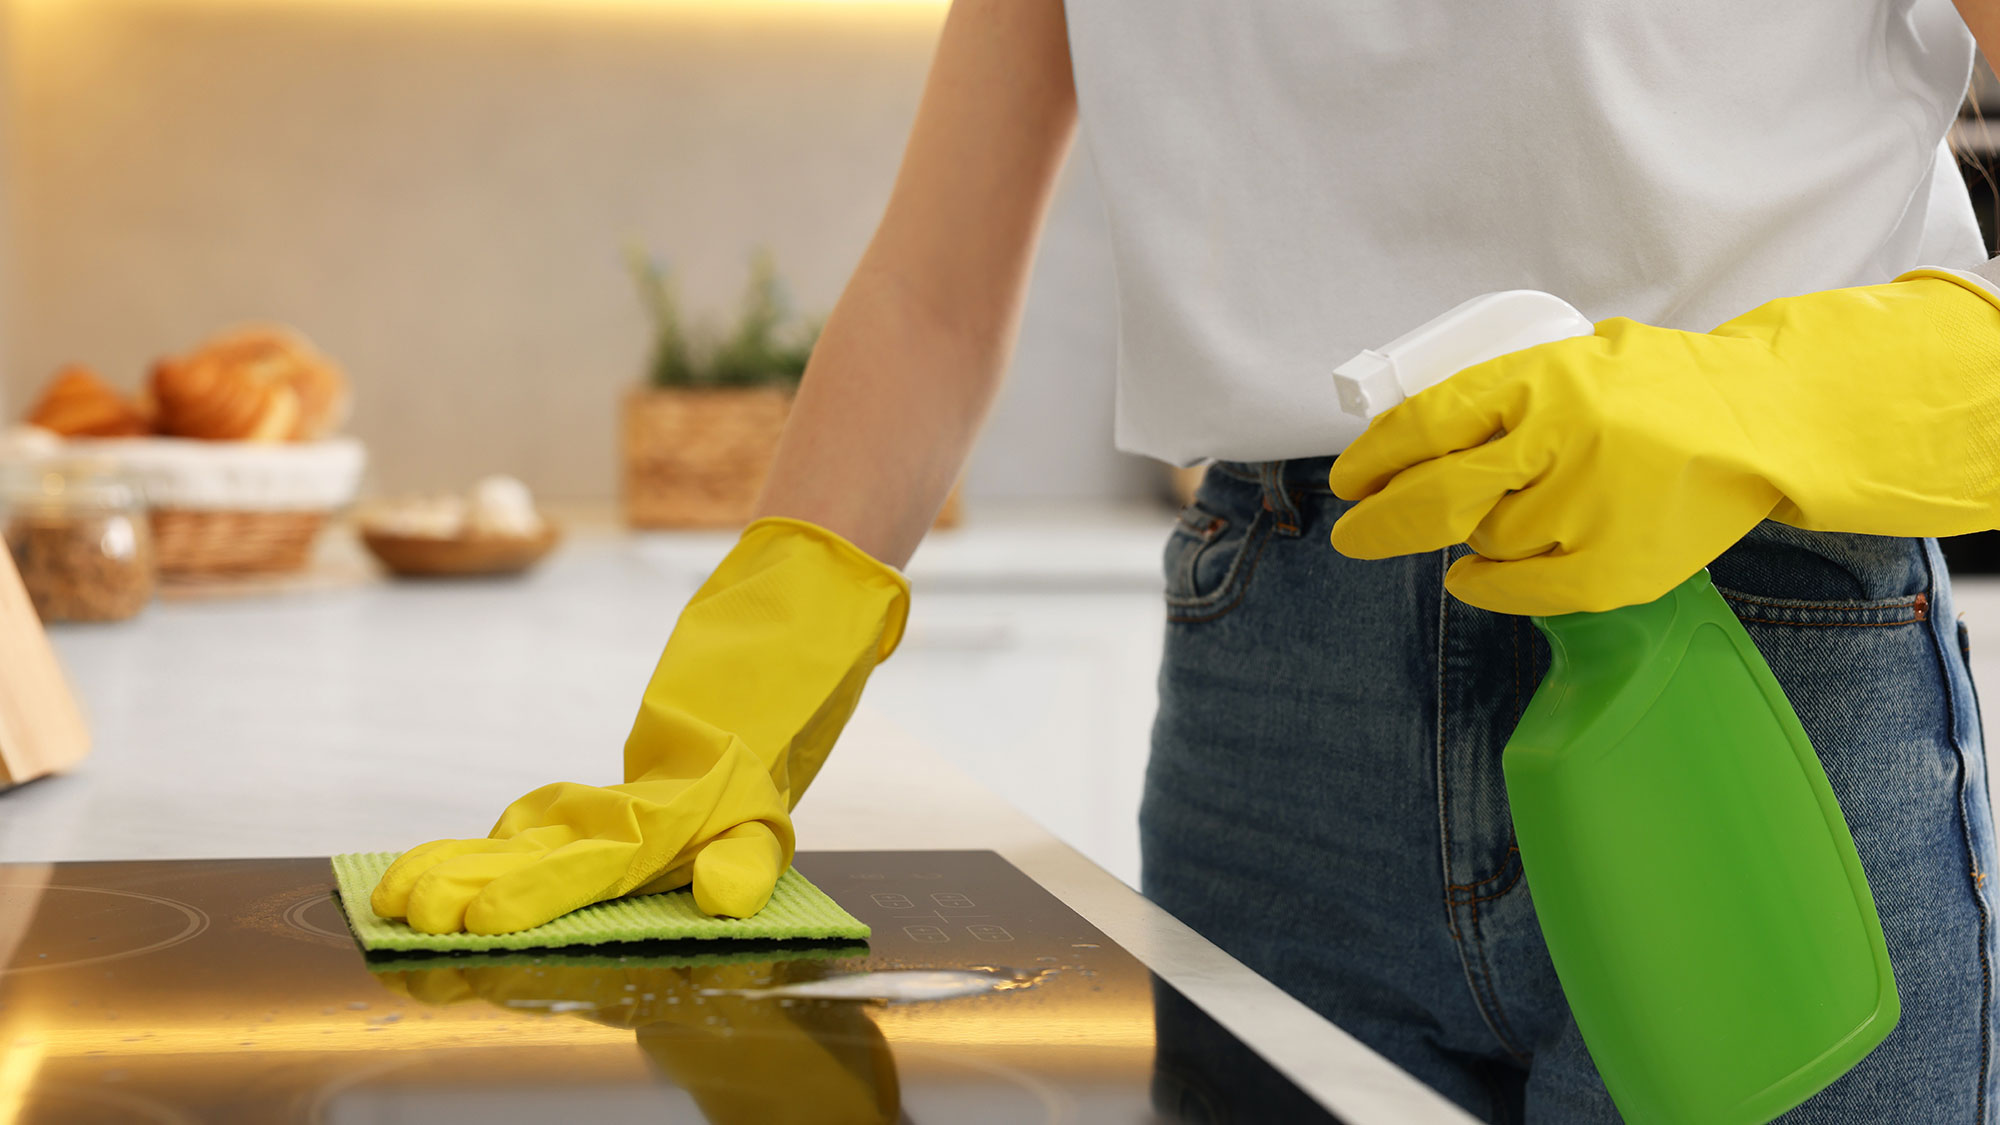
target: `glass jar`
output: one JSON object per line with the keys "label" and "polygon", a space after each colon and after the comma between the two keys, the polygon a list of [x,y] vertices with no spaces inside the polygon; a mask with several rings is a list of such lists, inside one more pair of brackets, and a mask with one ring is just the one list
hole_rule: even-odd
{"label": "glass jar", "polygon": [[0,467],[0,530],[38,615],[45,621],[119,621],[138,614],[151,600],[155,584],[154,558],[143,493],[137,484],[115,466],[101,462],[41,461]]}

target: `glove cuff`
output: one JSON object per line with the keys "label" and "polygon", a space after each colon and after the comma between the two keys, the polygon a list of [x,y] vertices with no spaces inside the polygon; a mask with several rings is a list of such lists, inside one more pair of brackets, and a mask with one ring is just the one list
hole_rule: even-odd
{"label": "glove cuff", "polygon": [[842,536],[817,524],[791,517],[764,517],[750,523],[742,533],[736,551],[755,550],[765,540],[801,537],[816,544],[826,552],[838,568],[863,585],[891,593],[878,646],[877,662],[887,659],[899,645],[906,627],[910,595],[908,581],[900,571],[876,559]]}
{"label": "glove cuff", "polygon": [[1932,279],[1946,281],[1965,289],[2000,310],[2000,285],[1978,273],[1941,267],[1922,267],[1905,272],[1895,278],[1893,284],[1926,279]]}

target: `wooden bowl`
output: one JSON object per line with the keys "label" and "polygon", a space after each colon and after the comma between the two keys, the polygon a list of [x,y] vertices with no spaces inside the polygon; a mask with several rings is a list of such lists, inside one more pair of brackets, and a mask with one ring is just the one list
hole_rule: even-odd
{"label": "wooden bowl", "polygon": [[546,521],[540,534],[531,538],[474,536],[449,539],[385,534],[362,529],[361,538],[368,550],[393,574],[410,577],[455,577],[508,575],[525,571],[546,556],[561,539],[560,529]]}

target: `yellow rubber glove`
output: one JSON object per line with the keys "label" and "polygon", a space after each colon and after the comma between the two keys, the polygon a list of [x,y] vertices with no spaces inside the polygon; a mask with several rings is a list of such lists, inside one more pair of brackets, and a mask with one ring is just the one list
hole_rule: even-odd
{"label": "yellow rubber glove", "polygon": [[409,850],[386,872],[370,898],[374,911],[428,933],[504,933],[533,927],[588,904],[633,893],[654,893],[692,886],[696,905],[710,914],[745,918],[763,907],[794,853],[790,810],[815,776],[859,698],[868,674],[897,647],[906,618],[909,590],[901,575],[831,532],[802,521],[772,518],[754,522],[686,607],[657,665],[625,747],[625,784],[603,787],[561,783],[538,788],[507,808],[487,838],[437,841]]}
{"label": "yellow rubber glove", "polygon": [[660,1072],[694,1099],[711,1125],[887,1125],[900,1119],[899,1083],[889,1044],[861,1002],[789,1003],[771,997],[720,995],[818,980],[828,966],[811,961],[730,963],[682,967],[650,966],[482,965],[476,960],[441,968],[376,973],[377,980],[391,991],[434,1006],[483,1001],[514,1012],[545,1010],[556,1004],[590,1006],[575,1013],[598,1024],[635,1029],[638,1044]]}
{"label": "yellow rubber glove", "polygon": [[1951,535],[2000,526],[2000,310],[1984,289],[1948,274],[1919,271],[1886,285],[1822,292],[1772,302],[1705,334],[1656,328],[1618,317],[1601,322],[1593,335],[1528,348],[1467,369],[1382,414],[1333,464],[1329,484],[1340,497],[1359,501],[1331,531],[1334,547],[1358,559],[1384,558],[1468,543],[1476,553],[1452,565],[1446,588],[1468,603],[1500,612],[1541,615],[1604,610],[1653,600],[1712,561],[1767,516],[1804,529],[1905,536]]}

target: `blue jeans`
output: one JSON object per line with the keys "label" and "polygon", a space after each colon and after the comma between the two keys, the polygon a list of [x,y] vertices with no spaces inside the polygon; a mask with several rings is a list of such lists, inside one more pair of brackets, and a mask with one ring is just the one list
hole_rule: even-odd
{"label": "blue jeans", "polygon": [[[1240,959],[1485,1121],[1565,1125],[1619,1121],[1568,1010],[1542,940],[1511,828],[1499,753],[1547,664],[1546,644],[1526,619],[1485,612],[1443,594],[1443,567],[1465,549],[1379,562],[1351,561],[1327,545],[1328,529],[1347,506],[1325,488],[1328,460],[1215,465],[1166,547],[1169,623],[1154,744],[1141,819],[1146,894]],[[1766,522],[1709,568],[1790,696],[1844,808],[1885,927],[1903,1008],[1899,1027],[1851,1072],[1779,1120],[1795,1123],[1994,1123],[1993,1008],[1995,843],[1977,709],[1944,566],[1933,541],[1806,532]]]}

